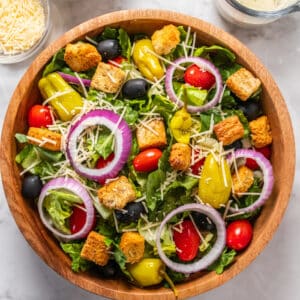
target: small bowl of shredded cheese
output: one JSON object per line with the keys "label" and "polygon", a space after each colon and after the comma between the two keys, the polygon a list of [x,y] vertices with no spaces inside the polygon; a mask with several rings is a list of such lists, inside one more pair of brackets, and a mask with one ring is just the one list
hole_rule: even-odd
{"label": "small bowl of shredded cheese", "polygon": [[8,64],[23,61],[39,51],[42,47],[47,37],[50,30],[50,9],[48,0],[0,0],[0,64]]}

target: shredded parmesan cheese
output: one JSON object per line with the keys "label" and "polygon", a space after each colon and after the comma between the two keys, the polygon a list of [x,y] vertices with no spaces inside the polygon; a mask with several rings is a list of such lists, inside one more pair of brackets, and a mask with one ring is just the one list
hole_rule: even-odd
{"label": "shredded parmesan cheese", "polygon": [[44,10],[39,0],[1,0],[0,5],[0,53],[7,55],[11,55],[27,51],[29,49],[39,41],[45,31],[45,15]]}

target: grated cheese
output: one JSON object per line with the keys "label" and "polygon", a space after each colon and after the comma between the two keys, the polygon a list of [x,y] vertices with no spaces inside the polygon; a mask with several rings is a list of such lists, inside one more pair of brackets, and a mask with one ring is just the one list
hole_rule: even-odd
{"label": "grated cheese", "polygon": [[41,39],[45,29],[46,20],[44,10],[39,0],[1,0],[0,5],[0,40],[1,52],[6,55],[11,55],[27,51],[29,49],[33,46]]}

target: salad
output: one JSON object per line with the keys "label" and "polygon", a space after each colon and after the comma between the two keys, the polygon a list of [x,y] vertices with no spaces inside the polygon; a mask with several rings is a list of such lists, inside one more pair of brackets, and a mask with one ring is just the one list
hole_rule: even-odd
{"label": "salad", "polygon": [[31,106],[28,113],[28,132],[15,134],[22,147],[15,159],[22,169],[22,196],[34,200],[42,222],[55,237],[63,251],[70,256],[72,270],[78,272],[94,269],[104,278],[125,277],[128,281],[141,287],[155,286],[164,283],[176,292],[175,283],[189,280],[192,274],[201,271],[215,271],[220,275],[251,242],[255,220],[272,191],[274,178],[270,161],[272,136],[269,122],[261,107],[261,82],[248,70],[236,62],[236,56],[232,51],[218,45],[202,45],[190,28],[170,24],[156,30],[150,37],[142,33],[130,35],[122,28],[105,28],[101,34],[68,44],[57,52],[45,67],[38,83],[42,103]]}

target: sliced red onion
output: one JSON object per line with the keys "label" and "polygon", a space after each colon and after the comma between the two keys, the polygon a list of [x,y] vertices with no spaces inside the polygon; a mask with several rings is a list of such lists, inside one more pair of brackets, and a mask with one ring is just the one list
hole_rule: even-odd
{"label": "sliced red onion", "polygon": [[264,155],[256,151],[248,149],[238,149],[234,153],[228,157],[229,162],[231,163],[233,159],[244,158],[250,158],[256,161],[261,170],[263,174],[263,180],[264,184],[260,195],[258,199],[251,205],[247,207],[242,208],[238,208],[230,207],[229,210],[235,213],[247,213],[252,212],[261,207],[269,197],[272,191],[274,183],[274,178],[272,165],[268,159],[264,157]]}
{"label": "sliced red onion", "polygon": [[[57,72],[63,79],[69,83],[79,85],[81,85],[80,80],[75,76],[65,73],[61,72]],[[87,79],[80,78],[84,86],[89,87],[91,83],[91,80]]]}
{"label": "sliced red onion", "polygon": [[176,69],[176,65],[179,65],[185,63],[192,63],[214,75],[215,79],[216,91],[214,97],[209,102],[204,105],[200,106],[187,105],[187,110],[192,113],[201,112],[205,111],[213,107],[221,101],[223,90],[223,85],[222,78],[218,69],[214,65],[213,63],[205,59],[198,57],[182,57],[174,61],[172,65],[167,68],[165,82],[166,87],[166,91],[170,99],[180,107],[181,107],[185,104],[177,96],[174,90],[173,85],[173,76]]}
{"label": "sliced red onion", "polygon": [[[199,203],[199,204],[194,203],[184,205],[177,208],[167,215],[161,224],[157,232],[156,238],[156,242],[158,253],[160,257],[169,268],[177,272],[188,274],[200,271],[205,269],[213,263],[221,254],[225,246],[226,240],[226,229],[224,221],[218,212],[218,211],[213,208]],[[173,261],[168,258],[162,249],[161,242],[161,237],[163,229],[167,224],[170,219],[176,215],[186,211],[194,211],[199,212],[208,216],[215,225],[217,232],[217,238],[214,244],[209,252],[203,257],[197,261],[193,263],[189,264],[183,263],[178,263]]]}
{"label": "sliced red onion", "polygon": [[[81,117],[70,129],[66,145],[66,154],[72,166],[77,173],[87,178],[97,181],[104,181],[109,178],[113,178],[117,176],[120,170],[122,169],[128,158],[131,150],[132,136],[130,129],[126,122],[117,114],[111,111],[102,109],[91,111]],[[106,167],[99,169],[95,169],[89,168],[76,161],[77,151],[77,146],[78,138],[86,128],[97,125],[101,125],[107,128],[114,134],[115,138],[114,158]]]}
{"label": "sliced red onion", "polygon": [[[46,227],[49,230],[58,238],[64,241],[69,241],[78,239],[85,238],[92,229],[94,223],[95,215],[95,211],[92,200],[90,196],[82,184],[75,180],[70,178],[60,177],[52,180],[47,183],[43,187],[39,197],[37,205],[39,214],[42,222]],[[86,219],[85,223],[81,229],[77,232],[73,234],[64,234],[52,226],[50,218],[45,215],[45,211],[43,208],[43,204],[49,190],[65,189],[75,194],[81,198],[83,202],[84,206],[86,210]]]}

